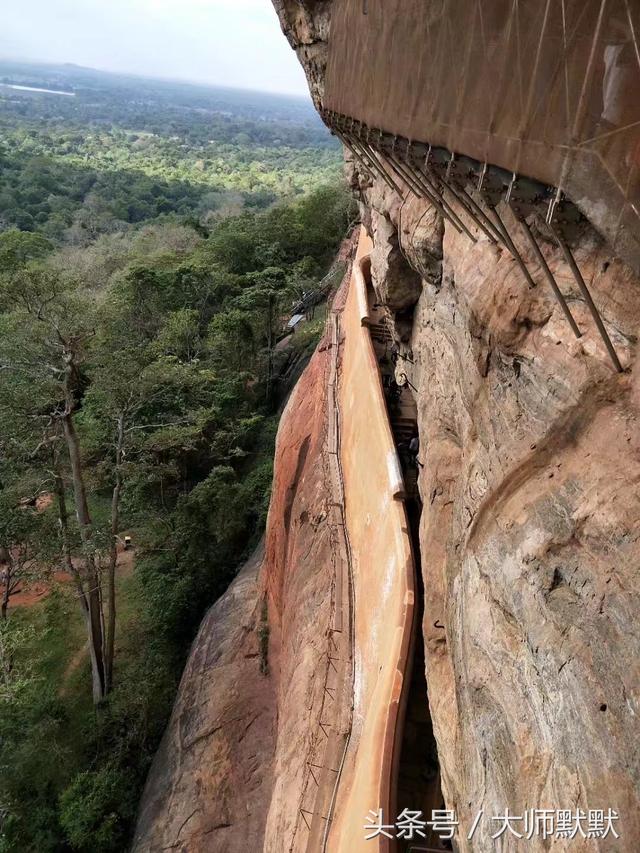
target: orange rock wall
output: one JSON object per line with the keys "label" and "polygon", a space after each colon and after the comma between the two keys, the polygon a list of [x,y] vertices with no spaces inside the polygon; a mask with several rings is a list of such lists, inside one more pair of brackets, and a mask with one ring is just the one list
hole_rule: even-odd
{"label": "orange rock wall", "polygon": [[265,821],[274,786],[273,765],[276,725],[275,697],[271,679],[261,674],[258,635],[261,613],[259,572],[264,552],[261,545],[225,593],[207,613],[194,642],[177,695],[173,713],[149,773],[130,850],[134,853],[156,853],[165,849],[189,853],[242,853],[263,848]]}
{"label": "orange rock wall", "polygon": [[[355,671],[353,723],[348,753],[339,787],[329,851],[387,850],[387,839],[365,842],[364,822],[369,811],[383,808],[386,816],[395,807],[390,781],[400,737],[398,714],[403,692],[403,675],[411,641],[414,606],[414,569],[404,503],[393,498],[397,457],[387,417],[379,370],[368,329],[361,324],[362,300],[358,298],[358,286],[363,284],[354,270],[341,323],[344,345],[340,375],[340,415],[341,455],[345,492],[347,525],[351,544],[355,606]],[[358,251],[358,260],[370,251],[371,242],[363,230]]]}
{"label": "orange rock wall", "polygon": [[309,784],[308,764],[317,736],[323,698],[323,669],[326,665],[328,628],[331,623],[332,545],[330,527],[328,523],[329,498],[324,459],[326,436],[326,388],[329,365],[329,343],[325,340],[319,347],[293,392],[281,419],[276,448],[273,487],[266,533],[265,556],[262,572],[267,598],[270,635],[269,662],[276,692],[277,720],[273,790],[265,831],[264,851],[305,850],[308,833],[300,814]]}

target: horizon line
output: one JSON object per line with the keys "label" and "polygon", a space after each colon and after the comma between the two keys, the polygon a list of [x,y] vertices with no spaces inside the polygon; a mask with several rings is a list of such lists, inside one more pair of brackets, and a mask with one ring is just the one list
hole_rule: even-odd
{"label": "horizon line", "polygon": [[297,92],[265,89],[256,89],[248,87],[219,83],[183,77],[168,77],[131,71],[109,69],[86,65],[77,62],[60,60],[56,61],[51,60],[37,59],[25,56],[13,56],[0,53],[0,62],[14,62],[37,66],[54,67],[72,67],[81,70],[91,71],[114,76],[124,76],[169,83],[179,83],[187,85],[216,89],[229,89],[234,91],[276,96],[306,101],[313,107],[313,103],[309,90],[305,94]]}

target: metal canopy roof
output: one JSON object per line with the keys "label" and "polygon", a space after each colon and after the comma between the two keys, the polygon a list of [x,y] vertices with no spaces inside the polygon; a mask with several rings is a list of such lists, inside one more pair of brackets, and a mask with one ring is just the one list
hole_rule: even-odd
{"label": "metal canopy roof", "polygon": [[537,180],[563,190],[610,243],[614,251],[640,271],[640,2],[636,0],[334,0],[333,6],[324,107],[391,134],[441,147]]}

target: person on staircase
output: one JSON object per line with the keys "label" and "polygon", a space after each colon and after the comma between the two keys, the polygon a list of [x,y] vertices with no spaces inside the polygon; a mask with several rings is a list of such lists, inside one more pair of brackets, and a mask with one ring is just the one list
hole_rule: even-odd
{"label": "person on staircase", "polygon": [[424,467],[418,458],[420,447],[420,442],[419,437],[416,433],[411,439],[409,443],[409,455],[412,463],[415,467],[419,469]]}

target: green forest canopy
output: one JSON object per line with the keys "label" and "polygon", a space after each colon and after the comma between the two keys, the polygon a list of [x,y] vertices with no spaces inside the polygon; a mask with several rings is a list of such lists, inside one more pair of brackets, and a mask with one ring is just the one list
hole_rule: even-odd
{"label": "green forest canopy", "polygon": [[[327,132],[309,102],[302,99],[147,80],[63,66],[24,66],[0,62],[0,226],[38,231],[54,239],[80,243],[97,235],[161,216],[195,216],[203,225],[243,208],[264,209],[277,199],[290,198],[338,178],[341,158],[338,145]],[[74,92],[73,97],[25,92],[9,88],[7,83]]]}
{"label": "green forest canopy", "polygon": [[[75,97],[22,94],[0,87],[0,546],[9,556],[14,580],[49,579],[52,571],[66,567],[72,581],[58,585],[44,603],[28,610],[14,608],[8,595],[0,631],[0,851],[121,851],[127,848],[140,790],[168,715],[187,651],[205,609],[222,593],[261,535],[268,503],[277,415],[291,374],[317,340],[317,325],[283,353],[273,347],[294,300],[318,287],[354,217],[352,203],[339,178],[339,152],[305,101],[115,77],[85,70],[0,66],[0,81],[76,91]],[[115,571],[114,544],[125,529],[135,537],[136,563],[133,576]],[[96,580],[101,591],[98,646],[103,671],[85,650],[97,637],[86,618]],[[55,495],[47,509],[37,509],[37,495]],[[115,613],[114,634],[109,640],[110,613]]]}

